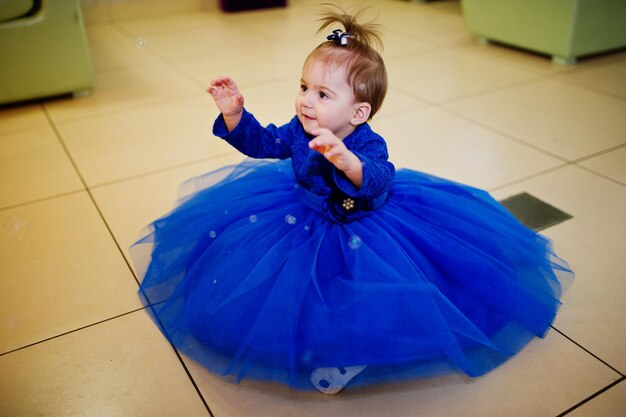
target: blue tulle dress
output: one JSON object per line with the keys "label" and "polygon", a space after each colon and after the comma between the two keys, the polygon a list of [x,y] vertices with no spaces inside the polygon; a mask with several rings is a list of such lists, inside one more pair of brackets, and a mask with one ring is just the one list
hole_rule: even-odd
{"label": "blue tulle dress", "polygon": [[296,118],[284,126],[262,126],[246,111],[240,125],[229,134],[220,116],[214,126],[214,133],[253,158],[240,163],[192,179],[183,184],[181,200],[174,210],[151,224],[149,233],[132,247],[142,279],[140,294],[164,334],[176,348],[213,372],[236,382],[245,378],[279,381],[297,389],[313,389],[309,376],[316,368],[366,366],[349,384],[353,386],[457,371],[479,377],[510,358],[534,337],[544,337],[560,305],[561,292],[573,277],[568,265],[554,254],[549,241],[521,224],[484,191],[408,169],[396,170],[387,160],[386,142],[365,123],[343,141],[363,161],[364,183],[358,189],[319,154],[308,148],[309,137]]}

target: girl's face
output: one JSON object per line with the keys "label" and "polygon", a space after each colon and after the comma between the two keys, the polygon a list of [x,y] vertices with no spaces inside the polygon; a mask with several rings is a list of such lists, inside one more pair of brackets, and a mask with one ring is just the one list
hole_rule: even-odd
{"label": "girl's face", "polygon": [[355,130],[355,126],[352,120],[355,114],[356,108],[355,98],[351,88],[347,82],[346,71],[344,67],[337,65],[328,65],[317,59],[311,58],[304,64],[302,75],[300,90],[295,103],[296,114],[307,133],[312,134],[318,128],[326,128],[333,132],[338,138],[343,139]]}

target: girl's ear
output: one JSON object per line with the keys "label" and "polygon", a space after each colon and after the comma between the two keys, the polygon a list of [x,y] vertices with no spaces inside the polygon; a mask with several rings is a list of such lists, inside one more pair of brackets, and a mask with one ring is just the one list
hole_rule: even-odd
{"label": "girl's ear", "polygon": [[351,125],[357,126],[364,123],[368,121],[371,113],[371,105],[366,102],[355,103],[355,109],[354,114],[351,120]]}

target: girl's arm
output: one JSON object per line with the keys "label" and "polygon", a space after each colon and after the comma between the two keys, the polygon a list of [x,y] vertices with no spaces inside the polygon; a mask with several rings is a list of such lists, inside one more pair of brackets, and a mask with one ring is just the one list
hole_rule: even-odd
{"label": "girl's arm", "polygon": [[334,176],[335,185],[348,196],[355,198],[375,198],[389,190],[395,174],[395,168],[392,163],[388,161],[388,153],[384,139],[368,129],[358,147],[350,151],[341,140],[325,129],[319,129],[317,137],[309,142],[309,147],[323,154],[337,169]]}
{"label": "girl's arm", "polygon": [[266,126],[262,126],[251,113],[244,108],[241,115],[240,120],[235,128],[229,131],[226,120],[222,114],[217,118],[213,126],[213,134],[223,139],[240,152],[252,158],[272,158],[285,159],[291,157],[292,153],[293,134],[294,126],[297,121],[296,117],[289,123],[279,127],[272,124]]}
{"label": "girl's arm", "polygon": [[235,82],[230,77],[219,77],[211,82],[211,86],[207,90],[213,98],[221,113],[213,126],[213,133],[222,138],[242,153],[253,158],[275,158],[284,159],[291,156],[291,147],[292,137],[290,131],[291,125],[280,127],[271,124],[265,127],[261,126],[257,120],[243,108],[244,99]]}
{"label": "girl's arm", "polygon": [[350,181],[359,189],[363,182],[363,169],[361,160],[352,152],[346,147],[342,140],[335,136],[329,129],[321,128],[311,134],[317,137],[309,142],[309,147],[314,150],[320,153],[338,169],[343,172]]}

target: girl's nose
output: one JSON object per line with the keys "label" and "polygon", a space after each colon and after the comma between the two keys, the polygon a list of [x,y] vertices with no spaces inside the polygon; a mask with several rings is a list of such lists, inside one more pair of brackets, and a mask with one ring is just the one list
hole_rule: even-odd
{"label": "girl's nose", "polygon": [[309,107],[311,107],[312,102],[310,93],[308,92],[307,92],[304,94],[303,101],[304,106]]}

